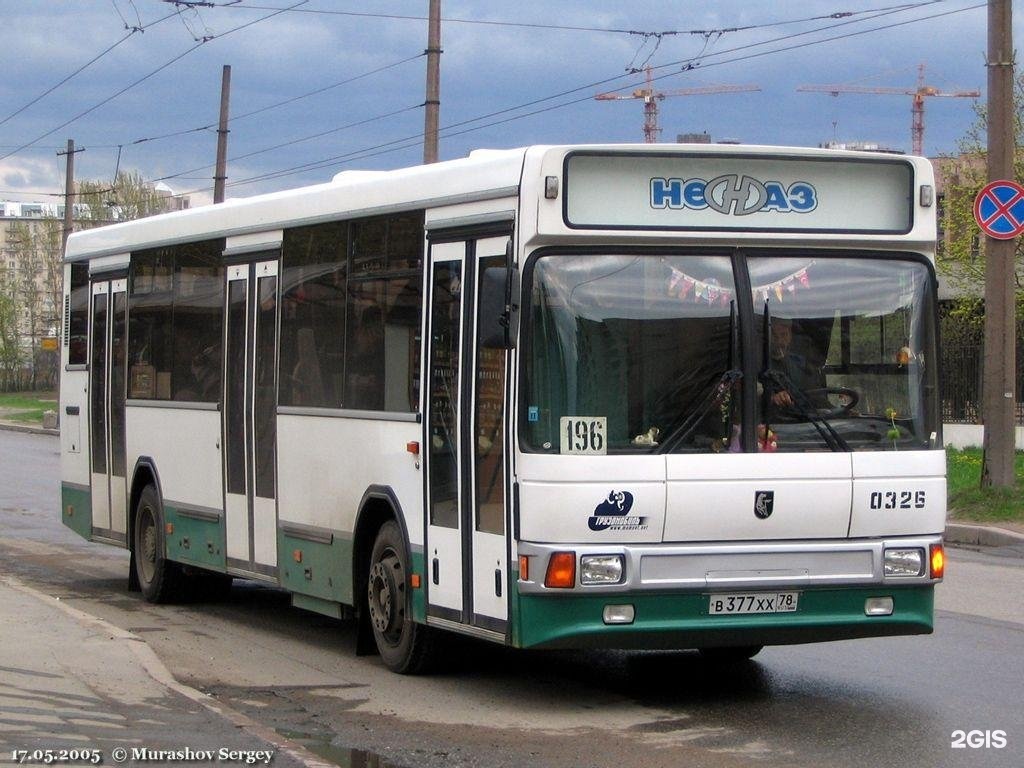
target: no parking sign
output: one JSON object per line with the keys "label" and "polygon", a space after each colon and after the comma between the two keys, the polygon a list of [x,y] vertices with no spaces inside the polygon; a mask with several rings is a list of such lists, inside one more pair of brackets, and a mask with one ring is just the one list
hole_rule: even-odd
{"label": "no parking sign", "polygon": [[990,237],[1000,240],[1010,240],[1024,233],[1024,187],[1014,181],[998,180],[989,183],[979,192],[974,204],[974,217],[981,229]]}

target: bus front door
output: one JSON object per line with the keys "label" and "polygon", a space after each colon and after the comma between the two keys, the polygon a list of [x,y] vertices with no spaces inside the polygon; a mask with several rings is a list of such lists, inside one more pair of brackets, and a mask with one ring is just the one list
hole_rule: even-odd
{"label": "bus front door", "polygon": [[484,268],[505,265],[507,237],[481,238],[431,244],[429,360],[426,437],[427,505],[427,533],[425,551],[428,620],[438,624],[452,622],[503,635],[507,632],[508,604],[508,533],[506,507],[505,407],[507,351],[481,348],[477,340],[479,288]]}
{"label": "bus front door", "polygon": [[277,574],[277,523],[275,459],[276,429],[276,362],[278,262],[274,259],[227,267],[224,355],[224,384],[222,418],[225,489],[226,563],[229,571],[269,576]]}
{"label": "bus front door", "polygon": [[93,536],[126,544],[127,518],[126,447],[125,439],[126,355],[127,309],[126,293],[127,279],[94,281],[91,290],[91,341],[89,362],[91,495]]}

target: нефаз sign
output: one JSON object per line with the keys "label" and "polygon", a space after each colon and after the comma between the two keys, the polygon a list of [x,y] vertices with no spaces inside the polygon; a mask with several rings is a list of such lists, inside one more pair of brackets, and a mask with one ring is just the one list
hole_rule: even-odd
{"label": "\u043d\u0435\u0444\u0430\u0437 sign", "polygon": [[913,167],[908,161],[896,158],[862,159],[667,154],[631,155],[580,152],[568,155],[565,164],[564,218],[568,227],[585,228],[774,231],[899,234],[911,231],[913,223]]}

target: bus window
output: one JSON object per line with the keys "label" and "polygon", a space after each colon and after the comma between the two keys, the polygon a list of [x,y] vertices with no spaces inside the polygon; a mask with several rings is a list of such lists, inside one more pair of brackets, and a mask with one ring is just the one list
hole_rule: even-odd
{"label": "bus window", "polygon": [[324,224],[285,230],[282,257],[282,301],[280,349],[279,402],[285,406],[342,408],[346,299],[349,222],[332,222]]}
{"label": "bus window", "polygon": [[[861,257],[846,253],[844,257],[752,258],[749,262],[759,343],[769,368],[782,374],[779,386],[758,401],[758,423],[767,421],[777,436],[777,450],[824,450],[829,442],[814,418],[823,416],[850,449],[861,450],[927,446],[931,433],[936,430],[936,419],[924,381],[933,343],[928,268],[921,262]],[[766,307],[771,317],[771,338],[765,348],[762,330]]]}
{"label": "bus window", "polygon": [[280,378],[280,403],[287,406],[401,412],[414,412],[419,406],[419,333],[422,305],[422,211],[290,229],[284,235]]}
{"label": "bus window", "polygon": [[736,296],[730,259],[724,256],[552,255],[537,259],[532,274],[526,365],[526,442],[532,451],[559,452],[562,417],[590,417],[607,420],[607,453],[654,452],[667,440],[680,442],[677,450],[703,452],[726,450],[732,438],[732,421],[738,414],[738,399],[730,386],[718,391],[739,359],[732,347],[735,336]]}
{"label": "bus window", "polygon": [[70,291],[69,314],[65,331],[65,344],[69,347],[68,365],[86,365],[88,355],[88,324],[89,302],[89,268],[87,263],[77,263],[71,265],[71,286]]}
{"label": "bus window", "polygon": [[218,402],[221,383],[220,347],[221,341],[224,286],[224,268],[220,263],[223,241],[216,240],[153,249],[133,254],[130,273],[129,360],[128,397],[138,399],[177,400],[193,402]]}

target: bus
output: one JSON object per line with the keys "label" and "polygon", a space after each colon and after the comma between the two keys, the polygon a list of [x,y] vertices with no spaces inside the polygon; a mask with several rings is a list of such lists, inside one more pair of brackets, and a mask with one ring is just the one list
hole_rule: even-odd
{"label": "bus", "polygon": [[517,648],[698,649],[710,660],[746,660],[765,646],[932,632],[934,587],[942,580],[946,490],[938,388],[935,182],[927,159],[878,153],[732,145],[581,145],[474,151],[466,158],[398,170],[341,172],[328,183],[195,208],[75,233],[66,251],[61,391],[62,522],[85,538],[131,550],[129,585],[154,602],[221,593],[236,577],[266,583],[290,592],[292,606],[356,622],[357,647],[401,674],[425,670],[438,656],[446,633],[459,633]]}

